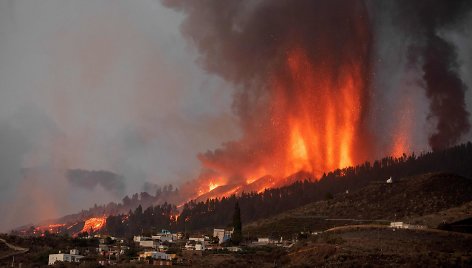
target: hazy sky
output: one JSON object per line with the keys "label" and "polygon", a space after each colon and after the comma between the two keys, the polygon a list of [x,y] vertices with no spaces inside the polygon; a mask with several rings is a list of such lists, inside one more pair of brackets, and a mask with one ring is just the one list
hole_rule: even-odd
{"label": "hazy sky", "polygon": [[[106,1],[32,0],[0,0],[0,215],[7,215],[0,222],[0,230],[46,217],[51,217],[89,207],[93,204],[119,200],[123,197],[98,187],[91,191],[70,184],[62,175],[66,169],[108,170],[124,176],[126,188],[122,194],[141,191],[145,181],[159,184],[170,183],[177,185],[184,180],[194,178],[199,171],[196,153],[217,147],[226,140],[239,134],[231,111],[231,90],[220,90],[229,86],[220,79],[206,73],[195,64],[196,53],[181,36],[179,28],[183,15],[161,6],[158,1],[146,0],[135,1],[121,0]],[[24,177],[25,168],[33,175]]]}

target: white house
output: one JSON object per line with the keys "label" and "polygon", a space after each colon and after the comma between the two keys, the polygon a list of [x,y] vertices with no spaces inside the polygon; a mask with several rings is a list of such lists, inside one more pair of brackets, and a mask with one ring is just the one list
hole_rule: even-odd
{"label": "white house", "polygon": [[151,240],[148,240],[144,241],[140,241],[139,244],[140,247],[149,248],[156,248],[160,245],[159,244],[157,241]]}
{"label": "white house", "polygon": [[151,237],[138,236],[134,236],[133,239],[134,243],[135,242],[147,241],[152,240]]}
{"label": "white house", "polygon": [[412,228],[413,226],[407,223],[401,222],[391,222],[390,225],[390,227],[398,229],[414,229]]}
{"label": "white house", "polygon": [[266,237],[261,237],[256,241],[251,243],[254,245],[264,245],[275,244],[279,244],[283,243],[283,239],[281,236],[280,240],[277,240]]}
{"label": "white house", "polygon": [[58,254],[50,254],[49,257],[48,265],[54,265],[54,263],[58,261],[65,262],[76,262],[76,263],[80,262],[80,259],[84,258],[84,256],[76,254],[71,254],[74,253],[78,253],[78,251],[76,250],[71,250],[70,254],[63,253],[59,252]]}
{"label": "white house", "polygon": [[219,244],[221,244],[229,240],[230,239],[233,232],[232,230],[218,229],[214,229],[213,236],[218,238],[219,240]]}
{"label": "white house", "polygon": [[241,252],[242,250],[242,248],[240,247],[233,246],[231,247],[227,247],[228,251],[233,252]]}
{"label": "white house", "polygon": [[269,244],[270,240],[269,238],[265,237],[261,238],[258,238],[258,241],[256,242],[260,243],[264,243]]}
{"label": "white house", "polygon": [[205,243],[203,242],[196,242],[195,246],[195,250],[198,251],[204,251],[205,249]]}
{"label": "white house", "polygon": [[391,228],[398,229],[426,229],[427,227],[428,226],[422,225],[418,225],[410,224],[402,222],[391,222],[390,225]]}
{"label": "white house", "polygon": [[110,249],[108,245],[104,244],[99,244],[99,248],[98,246],[97,251],[100,253],[102,253],[110,251]]}
{"label": "white house", "polygon": [[159,233],[161,234],[153,235],[152,238],[154,240],[159,240],[163,242],[165,241],[170,242],[172,242],[177,239],[177,235],[176,234],[166,233]]}
{"label": "white house", "polygon": [[192,244],[192,241],[188,241],[185,246],[185,249],[188,250],[195,250],[195,244],[197,243],[193,242]]}
{"label": "white house", "polygon": [[205,238],[203,237],[191,237],[187,240],[191,241],[200,242],[204,242],[205,240]]}

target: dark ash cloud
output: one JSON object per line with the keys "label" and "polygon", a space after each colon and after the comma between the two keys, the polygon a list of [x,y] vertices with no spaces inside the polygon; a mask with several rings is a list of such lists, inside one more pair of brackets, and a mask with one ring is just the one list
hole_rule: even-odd
{"label": "dark ash cloud", "polygon": [[470,129],[469,113],[466,106],[465,94],[467,87],[460,75],[459,61],[456,46],[444,37],[444,32],[459,27],[472,9],[472,2],[465,0],[450,1],[444,0],[420,0],[416,1],[396,1],[397,11],[394,23],[412,39],[409,52],[412,66],[420,66],[423,73],[422,86],[425,90],[430,109],[429,120],[435,125],[435,129],[429,137],[429,144],[433,150],[443,149],[456,144]]}
{"label": "dark ash cloud", "polygon": [[125,180],[123,176],[114,173],[109,171],[93,171],[78,169],[73,169],[67,171],[66,177],[71,184],[91,190],[100,185],[107,191],[109,191],[120,197],[124,195],[125,185]]}

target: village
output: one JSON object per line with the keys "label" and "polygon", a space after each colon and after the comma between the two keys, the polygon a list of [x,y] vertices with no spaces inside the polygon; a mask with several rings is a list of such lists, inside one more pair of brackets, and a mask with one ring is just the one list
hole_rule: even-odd
{"label": "village", "polygon": [[[184,266],[191,265],[195,261],[211,254],[242,254],[253,249],[263,247],[288,249],[295,245],[300,239],[305,239],[311,236],[316,236],[329,231],[351,227],[348,222],[357,222],[356,228],[361,226],[368,227],[381,225],[381,227],[394,230],[401,229],[413,229],[417,230],[426,229],[428,226],[395,221],[373,221],[369,224],[362,225],[363,220],[327,218],[324,221],[337,222],[328,230],[301,232],[293,235],[291,239],[285,239],[281,236],[253,236],[242,239],[239,204],[235,208],[233,227],[221,228],[214,228],[213,231],[194,233],[173,232],[163,229],[155,234],[139,235],[134,235],[132,239],[128,239],[111,236],[104,234],[94,234],[91,227],[90,233],[84,232],[82,236],[75,238],[86,240],[93,240],[99,243],[94,249],[89,247],[81,250],[76,248],[62,249],[55,253],[49,254],[48,265],[67,263],[75,264],[83,262],[92,262],[102,265],[117,265],[123,263],[145,264],[161,266],[179,265]],[[385,184],[392,184],[393,180],[391,176],[386,180]]]}
{"label": "village", "polygon": [[233,229],[214,229],[212,234],[205,234],[185,235],[181,232],[173,233],[167,230],[163,230],[155,235],[147,236],[136,235],[129,242],[125,239],[104,235],[97,235],[82,237],[80,239],[88,240],[97,239],[99,243],[97,248],[92,249],[88,248],[83,250],[75,249],[61,249],[56,253],[50,254],[48,264],[53,265],[63,263],[95,262],[101,265],[116,265],[120,263],[126,262],[138,264],[148,264],[165,266],[178,265],[192,265],[192,261],[198,258],[204,258],[205,255],[212,254],[237,254],[254,247],[281,247],[288,248],[298,241],[296,238],[289,240],[284,240],[281,236],[278,240],[267,237],[260,237],[253,241],[247,241],[238,245],[234,245],[231,241]]}
{"label": "village", "polygon": [[[266,248],[277,248],[289,249],[300,239],[320,235],[322,231],[306,233],[301,233],[288,240],[281,237],[277,239],[270,237],[262,237],[254,238],[239,245],[234,245],[231,241],[233,229],[225,228],[218,229],[214,228],[212,234],[197,234],[185,236],[182,232],[173,233],[167,230],[163,230],[155,235],[147,236],[138,235],[133,237],[130,241],[112,236],[102,235],[87,236],[80,238],[85,240],[98,239],[99,245],[92,250],[88,249],[83,250],[75,249],[61,250],[56,253],[49,255],[48,265],[56,265],[62,263],[69,263],[94,262],[102,266],[115,265],[122,263],[147,264],[159,266],[170,266],[174,265],[183,266],[190,266],[193,262],[199,258],[204,258],[210,254],[242,254],[255,248],[265,247]],[[419,225],[413,225],[402,222],[392,222],[384,227],[394,230],[401,229],[425,229],[427,226]],[[343,228],[342,226],[332,229]]]}

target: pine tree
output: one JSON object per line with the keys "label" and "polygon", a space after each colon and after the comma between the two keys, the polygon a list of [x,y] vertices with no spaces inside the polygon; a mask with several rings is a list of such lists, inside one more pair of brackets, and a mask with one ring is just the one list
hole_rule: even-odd
{"label": "pine tree", "polygon": [[240,203],[236,202],[233,218],[233,233],[231,239],[232,243],[236,245],[238,245],[241,243],[242,239],[242,231],[241,214],[239,204]]}

